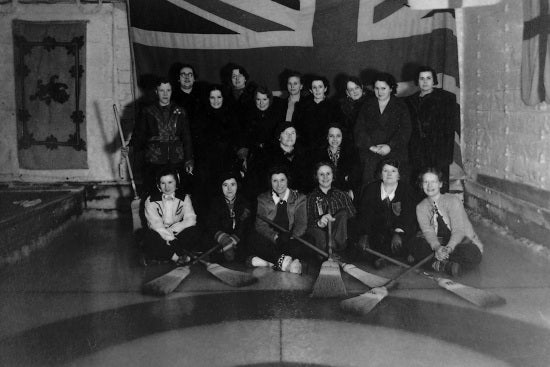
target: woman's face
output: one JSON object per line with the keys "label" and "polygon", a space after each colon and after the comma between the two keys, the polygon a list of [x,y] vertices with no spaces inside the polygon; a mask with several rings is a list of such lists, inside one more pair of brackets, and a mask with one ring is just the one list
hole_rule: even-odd
{"label": "woman's face", "polygon": [[418,84],[422,93],[430,93],[433,91],[434,85],[434,81],[433,74],[429,71],[424,71],[426,72],[421,72],[419,73]]}
{"label": "woman's face", "polygon": [[325,96],[326,91],[327,93],[327,88],[324,84],[322,80],[313,80],[311,86],[311,92],[313,95],[315,101],[318,102],[324,100]]}
{"label": "woman's face", "polygon": [[288,78],[287,85],[287,89],[290,95],[293,96],[299,95],[303,87],[300,77],[292,76],[292,77]]}
{"label": "woman's face", "polygon": [[159,187],[162,193],[168,195],[173,194],[176,190],[177,186],[177,182],[174,176],[170,174],[171,175],[166,175],[161,177],[159,183]]}
{"label": "woman's face", "polygon": [[391,96],[391,89],[389,85],[386,82],[382,81],[376,81],[374,87],[375,94],[378,100],[381,101],[387,101]]}
{"label": "woman's face", "polygon": [[329,166],[323,165],[318,168],[317,173],[317,178],[319,185],[320,188],[325,189],[330,189],[333,181],[333,172],[331,167]]}
{"label": "woman's face", "polygon": [[432,173],[425,173],[422,177],[422,188],[425,194],[429,197],[434,197],[438,196],[443,185],[439,180],[437,175]]}
{"label": "woman's face", "polygon": [[288,181],[286,175],[283,173],[276,173],[271,176],[271,181],[272,189],[276,194],[280,196],[284,194],[286,191],[288,187]]}
{"label": "woman's face", "polygon": [[232,85],[234,89],[240,89],[244,88],[246,83],[246,79],[239,69],[233,69],[231,79]]}
{"label": "woman's face", "polygon": [[223,181],[222,185],[222,189],[224,197],[229,200],[233,200],[235,198],[237,191],[237,182],[235,178],[231,178],[224,181]]}
{"label": "woman's face", "polygon": [[382,180],[385,184],[394,184],[398,182],[399,178],[399,172],[398,168],[388,164],[385,164],[382,168],[381,176]]}
{"label": "woman's face", "polygon": [[329,146],[336,149],[336,148],[340,147],[340,146],[342,142],[342,132],[339,128],[333,127],[331,127],[328,131],[327,139],[328,141]]}
{"label": "woman's face", "polygon": [[256,106],[260,111],[264,111],[268,109],[270,104],[270,101],[268,96],[269,95],[258,92],[256,94],[255,100]]}
{"label": "woman's face", "polygon": [[212,108],[217,109],[221,108],[223,104],[223,97],[221,91],[217,90],[211,90],[209,96],[209,101]]}
{"label": "woman's face", "polygon": [[288,147],[294,147],[294,146],[296,142],[296,131],[294,127],[289,127],[282,131],[280,135],[279,140],[283,146]]}
{"label": "woman's face", "polygon": [[347,96],[353,100],[357,100],[361,98],[363,95],[363,90],[361,86],[351,81],[348,81],[346,85],[346,92]]}

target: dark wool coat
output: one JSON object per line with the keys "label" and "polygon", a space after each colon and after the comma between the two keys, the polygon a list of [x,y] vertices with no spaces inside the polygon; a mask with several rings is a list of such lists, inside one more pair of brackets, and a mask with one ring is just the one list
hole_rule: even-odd
{"label": "dark wool coat", "polygon": [[241,121],[242,131],[240,146],[248,148],[252,152],[256,148],[264,148],[275,141],[276,137],[275,136],[277,125],[282,122],[283,122],[284,118],[279,104],[273,103],[266,111],[261,111],[255,107],[247,113]]}
{"label": "dark wool coat", "polygon": [[353,133],[359,111],[368,98],[367,95],[363,95],[359,100],[353,100],[348,97],[341,98],[339,101],[340,108],[342,113],[342,118],[341,122],[343,126],[347,129],[347,135],[353,138]]}
{"label": "dark wool coat", "polygon": [[[265,159],[263,164],[264,170],[263,177],[266,177],[265,181],[265,185],[269,184],[267,177],[267,172],[270,167],[279,166],[283,166],[287,168],[290,175],[290,181],[289,186],[303,193],[309,192],[313,187],[313,170],[311,157],[303,147],[299,144],[295,145],[293,152],[289,154],[283,151],[279,144],[271,144],[266,150]],[[264,186],[264,190],[269,188]]]}
{"label": "dark wool coat", "polygon": [[189,94],[182,91],[179,85],[173,88],[172,99],[171,97],[172,102],[178,105],[183,107],[187,113],[189,117],[191,126],[193,125],[193,121],[195,116],[199,109],[201,102],[201,88],[199,83],[195,82],[191,91]]}
{"label": "dark wool coat", "polygon": [[420,91],[410,96],[406,100],[410,110],[412,130],[410,142],[410,164],[417,169],[429,166],[441,167],[450,165],[453,160],[453,155],[455,127],[458,127],[458,106],[456,102],[456,96],[450,92],[440,89],[434,89],[434,91],[420,98]]}
{"label": "dark wool coat", "polygon": [[[354,131],[355,143],[358,150],[363,170],[363,183],[368,183],[375,180],[374,174],[378,164],[382,159],[389,158],[400,160],[400,172],[402,177],[406,177],[408,173],[406,167],[408,159],[408,144],[411,131],[410,118],[407,106],[402,100],[392,95],[383,113],[380,113],[378,101],[376,98],[367,100],[360,110]],[[370,151],[369,147],[385,143],[390,146],[391,152],[384,157]]]}
{"label": "dark wool coat", "polygon": [[184,109],[173,103],[168,104],[168,118],[165,120],[163,112],[159,104],[155,104],[145,107],[138,118],[132,138],[132,144],[137,151],[145,150],[145,159],[146,163],[159,164],[187,162],[193,160],[193,151],[188,116]]}
{"label": "dark wool coat", "polygon": [[240,128],[234,115],[225,105],[218,109],[214,109],[209,105],[199,110],[192,128],[193,143],[195,148],[197,164],[201,164],[201,162],[208,164],[213,163],[220,166],[223,162],[227,163],[232,161],[238,144],[238,140],[240,132]]}
{"label": "dark wool coat", "polygon": [[414,192],[410,186],[404,182],[400,181],[396,189],[394,198],[391,201],[391,210],[381,199],[381,181],[376,181],[364,187],[359,200],[357,220],[357,227],[360,235],[368,234],[370,240],[378,243],[382,248],[389,247],[391,239],[396,228],[401,228],[404,232],[402,236],[404,244],[417,234],[416,205],[418,200]]}
{"label": "dark wool coat", "polygon": [[338,105],[327,98],[319,103],[314,102],[313,97],[303,97],[296,103],[292,121],[296,127],[300,142],[308,151],[313,152],[325,143],[326,139],[326,133],[328,124],[339,121],[341,117],[341,113]]}
{"label": "dark wool coat", "polygon": [[233,230],[233,218],[231,218],[229,209],[226,201],[223,195],[217,195],[212,199],[207,216],[206,215],[205,229],[210,239],[213,239],[216,232],[218,231],[222,231],[229,234],[235,234],[240,240],[244,240],[251,228],[253,221],[252,211],[249,203],[242,195],[237,194],[234,205],[235,221],[235,227]]}

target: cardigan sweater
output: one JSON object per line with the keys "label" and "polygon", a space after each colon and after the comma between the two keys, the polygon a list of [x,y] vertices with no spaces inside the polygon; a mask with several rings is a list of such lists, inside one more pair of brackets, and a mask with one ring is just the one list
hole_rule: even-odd
{"label": "cardigan sweater", "polygon": [[[291,190],[287,202],[287,210],[289,221],[289,227],[294,236],[301,236],[306,232],[307,226],[306,201],[306,196],[295,190]],[[258,203],[257,208],[257,213],[271,220],[274,220],[277,210],[277,204],[273,201],[272,192],[268,191],[259,195],[257,199]],[[275,244],[275,236],[279,233],[264,221],[257,217],[255,225],[256,232],[271,242]]]}
{"label": "cardigan sweater", "polygon": [[[451,236],[447,245],[452,249],[463,241],[465,237],[469,239],[483,252],[483,245],[473,228],[462,203],[456,195],[452,194],[441,194],[436,203],[438,210],[444,221],[450,228],[451,232]],[[417,219],[421,230],[424,237],[434,251],[440,246],[433,221],[433,202],[428,198],[426,198],[417,205],[416,210]]]}
{"label": "cardigan sweater", "polygon": [[166,229],[169,229],[176,234],[196,224],[196,215],[194,211],[190,197],[184,193],[177,191],[173,200],[167,200],[161,193],[156,192],[149,196],[145,202],[145,215],[147,222],[149,228],[159,233]]}

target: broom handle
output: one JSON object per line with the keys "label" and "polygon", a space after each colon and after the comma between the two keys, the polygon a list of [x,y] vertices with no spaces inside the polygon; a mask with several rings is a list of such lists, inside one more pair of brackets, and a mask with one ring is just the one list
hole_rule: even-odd
{"label": "broom handle", "polygon": [[[114,112],[115,120],[116,121],[122,146],[122,147],[126,147],[126,143],[124,138],[122,129],[118,114],[118,110],[115,103],[114,105],[113,103],[113,108]],[[129,156],[127,154],[125,158],[126,159],[127,165],[132,187],[134,192],[134,199],[138,199],[139,198],[137,192],[132,169],[130,162]]]}
{"label": "broom handle", "polygon": [[332,237],[332,222],[329,220],[327,224],[328,228],[328,254],[330,258],[332,255],[333,240]]}
{"label": "broom handle", "polygon": [[384,286],[388,286],[389,284],[394,283],[400,278],[409,273],[416,270],[429,261],[434,257],[434,253],[431,253],[425,258],[413,266],[407,266],[407,269],[402,272],[394,278],[387,282]]}
{"label": "broom handle", "polygon": [[[386,260],[396,265],[400,266],[404,268],[412,268],[411,266],[398,260],[394,259],[375,250],[369,248],[365,248],[364,250],[370,253]],[[419,271],[417,272],[419,273],[434,280],[436,280],[433,276],[425,272]],[[414,269],[416,270],[417,268],[415,265]],[[432,255],[434,255],[433,252]]]}
{"label": "broom handle", "polygon": [[321,255],[328,258],[329,257],[328,253],[320,249],[308,242],[308,241],[304,240],[298,236],[294,235],[288,230],[283,227],[280,226],[271,220],[264,216],[260,214],[256,214],[257,217],[262,220],[269,224],[275,228],[285,233],[287,233],[291,234],[291,238],[293,238],[297,240],[311,249],[315,251]]}
{"label": "broom handle", "polygon": [[[194,264],[198,262],[200,262],[208,266],[209,262],[203,260],[203,258],[222,247],[222,244],[217,244],[217,245],[213,247],[204,253],[199,256],[196,256],[189,251],[185,249],[181,250],[187,255],[191,257],[193,259],[188,263],[190,264]],[[234,246],[233,242],[232,244],[226,246],[221,250],[225,251],[233,247]]]}

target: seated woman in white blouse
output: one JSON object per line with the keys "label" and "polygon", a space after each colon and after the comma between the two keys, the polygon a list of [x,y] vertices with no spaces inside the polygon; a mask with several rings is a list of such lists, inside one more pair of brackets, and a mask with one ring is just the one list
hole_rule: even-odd
{"label": "seated woman in white blouse", "polygon": [[145,215],[148,227],[145,231],[143,243],[143,249],[147,258],[157,260],[170,260],[177,262],[184,256],[182,249],[193,251],[200,250],[199,232],[196,227],[196,215],[193,208],[190,196],[179,189],[179,180],[176,170],[167,167],[160,170],[157,176],[157,184],[158,192],[154,192],[145,200]]}

